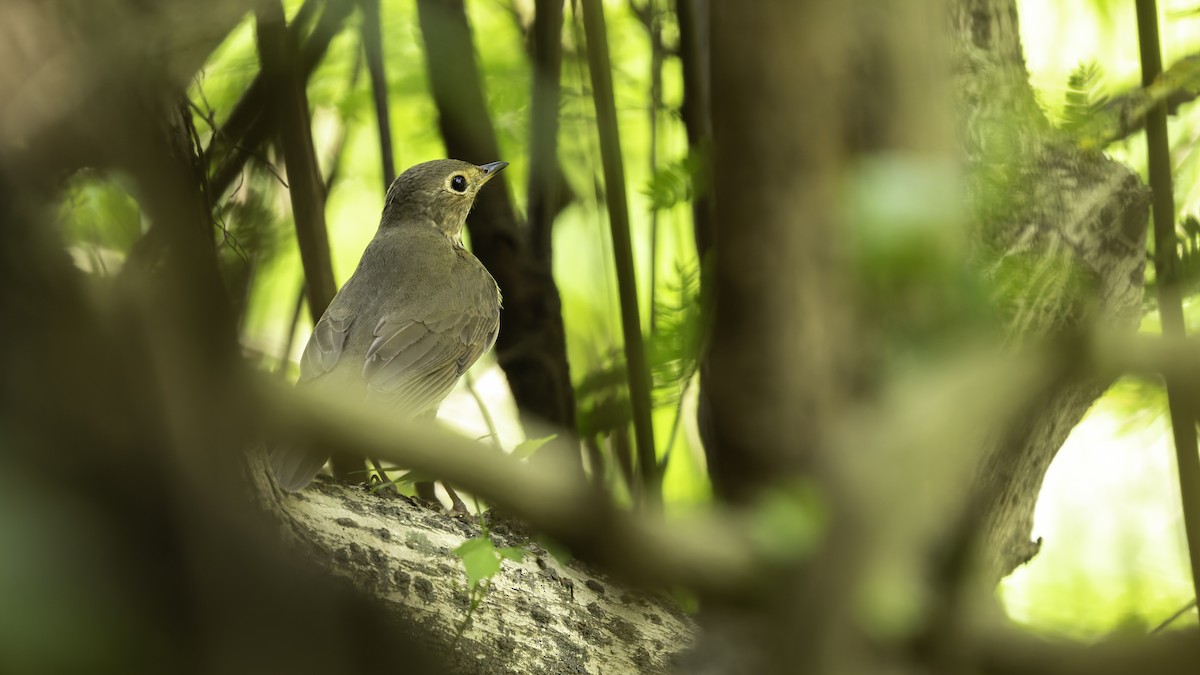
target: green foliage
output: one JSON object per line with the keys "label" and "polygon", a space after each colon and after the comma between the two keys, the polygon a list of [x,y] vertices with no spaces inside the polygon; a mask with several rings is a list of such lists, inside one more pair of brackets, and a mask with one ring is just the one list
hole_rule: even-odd
{"label": "green foliage", "polygon": [[469,539],[454,549],[453,553],[463,561],[464,567],[472,593],[499,572],[501,561],[505,559],[521,562],[526,554],[524,549],[517,547],[497,548],[489,537],[485,535]]}
{"label": "green foliage", "polygon": [[650,179],[642,192],[649,198],[651,210],[665,210],[684,203],[689,203],[702,196],[709,182],[707,160],[702,152],[694,151],[687,156],[659,167]]}
{"label": "green foliage", "polygon": [[136,200],[127,191],[120,176],[96,170],[83,170],[68,180],[63,190],[59,208],[58,221],[66,238],[75,244],[77,254],[90,260],[87,268],[102,273],[115,271],[108,268],[123,259],[124,254],[142,234],[141,210]]}
{"label": "green foliage", "polygon": [[1065,131],[1086,144],[1097,139],[1104,124],[1102,114],[1109,100],[1103,84],[1103,71],[1098,62],[1091,61],[1084,63],[1080,63],[1068,78],[1061,128]]}
{"label": "green foliage", "polygon": [[[677,407],[681,402],[681,396],[697,370],[702,339],[700,279],[698,266],[680,264],[676,268],[674,277],[666,279],[656,293],[654,307],[656,331],[647,337],[647,357],[650,364],[652,380],[652,404],[655,409]],[[588,373],[575,387],[579,403],[578,432],[584,436],[603,435],[630,423],[625,364],[620,352],[613,350],[609,359],[604,365]]]}
{"label": "green foliage", "polygon": [[702,344],[702,310],[704,303],[701,298],[700,271],[698,265],[676,265],[674,277],[666,280],[656,296],[653,309],[656,331],[650,335],[649,348],[655,405],[661,407],[677,405],[682,390],[696,372]]}
{"label": "green foliage", "polygon": [[522,547],[496,547],[490,538],[484,518],[480,516],[481,535],[467,540],[454,549],[452,553],[462,559],[468,582],[469,605],[465,616],[457,631],[458,637],[465,630],[496,575],[500,572],[502,559],[521,562],[527,553]]}
{"label": "green foliage", "polygon": [[948,163],[930,161],[919,156],[898,153],[865,159],[853,167],[846,193],[846,206],[853,244],[856,302],[867,325],[891,356],[935,355],[962,341],[965,333],[991,327],[989,291],[971,265],[961,197],[964,188],[956,167]]}
{"label": "green foliage", "polygon": [[793,564],[809,555],[816,549],[824,534],[828,520],[824,501],[813,484],[801,482],[787,487],[764,492],[755,504],[747,533],[759,552],[767,559],[782,566]]}

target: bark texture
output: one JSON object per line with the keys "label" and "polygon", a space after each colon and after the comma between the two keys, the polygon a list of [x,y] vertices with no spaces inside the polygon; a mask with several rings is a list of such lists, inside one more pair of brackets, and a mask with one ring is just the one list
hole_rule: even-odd
{"label": "bark texture", "polygon": [[451,552],[467,539],[480,536],[477,517],[453,516],[390,493],[373,494],[364,486],[345,485],[322,479],[302,493],[285,495],[275,493],[264,471],[252,468],[264,505],[280,519],[293,543],[334,573],[381,602],[403,620],[415,626],[429,652],[439,654],[455,673],[521,673],[555,675],[562,673],[619,674],[668,673],[694,642],[695,624],[669,599],[629,590],[575,560],[564,564],[504,523],[492,523],[490,536],[497,547],[522,546],[529,552],[521,563],[506,559],[459,637],[457,633],[467,619],[470,601],[463,561]]}

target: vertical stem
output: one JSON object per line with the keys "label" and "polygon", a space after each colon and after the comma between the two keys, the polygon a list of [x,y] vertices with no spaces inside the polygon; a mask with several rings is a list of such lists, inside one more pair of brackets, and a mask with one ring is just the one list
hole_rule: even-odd
{"label": "vertical stem", "polygon": [[[540,420],[567,430],[575,429],[574,393],[570,378],[560,300],[549,262],[532,255],[502,173],[481,193],[467,222],[473,252],[494,276],[505,298],[501,329],[496,345],[497,359],[506,374],[522,420],[527,429]],[[501,156],[484,94],[482,77],[475,56],[472,35],[463,0],[417,0],[418,19],[425,48],[430,87],[438,113],[440,131],[449,156],[476,162],[493,161]],[[561,454],[582,470],[577,446],[563,438],[548,454]]]}
{"label": "vertical stem", "polygon": [[534,255],[540,260],[550,260],[552,225],[558,210],[558,194],[559,176],[557,158],[557,139],[559,124],[560,76],[561,68],[561,37],[563,22],[563,0],[535,0],[536,13],[532,31],[533,83],[532,87],[529,184],[528,190],[529,220]]}
{"label": "vertical stem", "polygon": [[286,340],[280,358],[278,374],[282,377],[286,378],[288,373],[288,367],[297,329],[304,306],[304,301],[306,297],[306,290],[303,279],[297,294]]}
{"label": "vertical stem", "polygon": [[661,501],[651,420],[650,379],[642,337],[627,202],[605,21],[601,0],[581,0],[582,11],[605,181],[605,193],[610,222],[620,302],[626,364],[643,496],[652,507]]}
{"label": "vertical stem", "polygon": [[[712,127],[710,93],[710,46],[708,18],[708,0],[676,0],[676,10],[679,27],[679,52],[683,75],[683,99],[681,111],[687,134],[690,154],[707,157],[712,139]],[[693,214],[694,234],[698,256],[703,263],[715,240],[715,219],[711,185],[697,185],[693,202]],[[702,284],[707,279],[702,275]]]}
{"label": "vertical stem", "polygon": [[464,375],[465,386],[475,402],[487,429],[489,433],[489,437],[493,446],[498,450],[503,450],[502,445],[499,437],[498,430],[486,404],[474,386],[474,379],[469,369]]}
{"label": "vertical stem", "polygon": [[[652,177],[658,169],[658,115],[661,107],[663,50],[661,35],[660,19],[655,0],[648,1],[649,22],[648,27],[651,50],[651,81],[649,126],[650,136],[649,161]],[[657,287],[658,245],[659,233],[659,209],[652,208],[650,214],[650,230],[649,311],[649,329],[651,336],[657,332],[654,298]]]}
{"label": "vertical stem", "polygon": [[[1177,263],[1174,228],[1175,211],[1167,130],[1165,102],[1160,102],[1147,115],[1146,130],[1150,184],[1153,192],[1154,265],[1157,278],[1158,302],[1164,337],[1183,339],[1186,334],[1180,289],[1177,280]],[[1195,410],[1195,387],[1168,373],[1164,373],[1178,467],[1183,514],[1195,594],[1200,598],[1200,457],[1197,453],[1196,423],[1190,411]],[[1138,0],[1136,6],[1143,85],[1152,84],[1162,73],[1161,50],[1158,29],[1158,14],[1155,0]]]}
{"label": "vertical stem", "polygon": [[[308,296],[309,310],[314,326],[335,296],[338,287],[334,278],[325,217],[325,200],[324,181],[317,164],[312,134],[301,56],[296,37],[288,32],[281,2],[269,2],[256,9],[256,27],[268,98],[268,116],[274,120],[288,172],[289,192]],[[362,459],[335,452],[332,459],[334,475],[339,478],[351,477],[363,467]]]}
{"label": "vertical stem", "polygon": [[385,193],[396,176],[388,108],[387,84],[385,75],[381,28],[380,0],[361,0],[363,19],[361,30],[364,49],[366,53],[378,126]]}
{"label": "vertical stem", "polygon": [[261,57],[271,103],[270,110],[279,131],[280,143],[288,170],[289,192],[309,298],[309,308],[315,325],[336,293],[324,213],[324,184],[317,165],[310,127],[308,105],[304,82],[300,75],[297,45],[287,32],[282,5],[276,1],[260,7],[257,12],[257,28]]}

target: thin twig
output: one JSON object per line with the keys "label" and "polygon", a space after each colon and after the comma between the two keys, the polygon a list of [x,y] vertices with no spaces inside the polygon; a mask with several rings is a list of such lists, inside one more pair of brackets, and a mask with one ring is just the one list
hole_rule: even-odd
{"label": "thin twig", "polygon": [[473,376],[469,370],[464,376],[465,385],[475,402],[489,432],[489,436],[492,440],[493,445],[498,449],[502,449],[497,428],[491,415],[485,403],[475,388]]}
{"label": "thin twig", "polygon": [[[211,108],[201,109],[195,102],[188,99],[189,106],[208,124],[213,136],[210,140],[210,148],[203,151],[200,156],[205,157],[210,150],[214,139],[221,138],[228,142],[231,148],[257,160],[285,189],[289,187],[285,178],[276,166],[262,153],[255,149],[243,145],[227,133],[224,127],[218,124],[215,119],[215,112]],[[198,86],[197,88],[203,98],[203,90]],[[206,182],[212,184],[211,180],[206,176]]]}
{"label": "thin twig", "polygon": [[1158,634],[1164,630],[1172,623],[1197,606],[1197,600],[1194,598],[1149,632],[1150,635]]}

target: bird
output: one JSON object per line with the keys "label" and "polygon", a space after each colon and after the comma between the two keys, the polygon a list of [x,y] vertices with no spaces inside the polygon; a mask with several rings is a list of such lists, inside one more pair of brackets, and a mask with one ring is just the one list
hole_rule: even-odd
{"label": "bird", "polygon": [[[509,164],[500,160],[480,165],[453,159],[440,159],[418,164],[404,171],[389,185],[379,226],[352,276],[345,282],[314,327],[301,358],[297,386],[320,388],[334,397],[359,396],[405,419],[431,417],[462,375],[495,344],[498,335],[502,300],[498,284],[481,262],[463,246],[462,230],[479,190]],[[280,444],[271,451],[268,462],[281,488],[293,492],[304,489],[328,461],[329,452],[310,447]]]}

